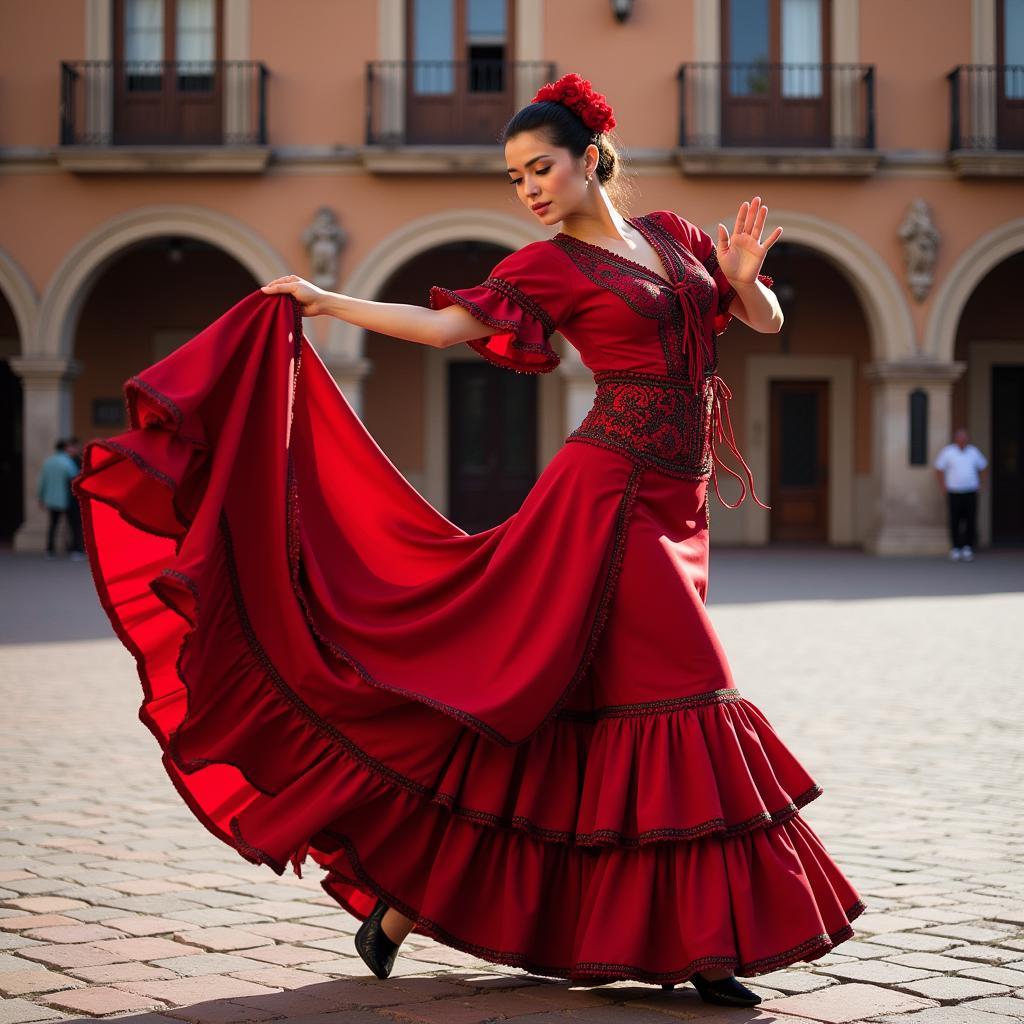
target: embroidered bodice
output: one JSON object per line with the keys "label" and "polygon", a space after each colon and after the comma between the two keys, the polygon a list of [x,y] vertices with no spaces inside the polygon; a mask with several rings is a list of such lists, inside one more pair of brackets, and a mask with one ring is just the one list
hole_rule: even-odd
{"label": "embroidered bodice", "polygon": [[[719,266],[714,244],[707,232],[666,209],[628,219],[657,253],[665,275],[616,252],[560,232],[549,239],[533,242],[501,260],[482,284],[466,289],[430,288],[431,308],[457,303],[500,332],[467,343],[491,362],[521,372],[551,372],[560,361],[549,340],[556,329],[579,353],[581,361],[593,372],[597,387],[594,405],[582,423],[566,439],[612,447],[662,472],[692,480],[711,479],[718,494],[717,464],[738,479],[745,494],[743,479],[719,459],[715,442],[725,443],[742,465],[753,493],[753,477],[737,448],[728,414],[729,388],[718,374],[717,338],[733,319],[728,307],[736,293]],[[771,287],[771,278],[762,274],[760,280]]]}

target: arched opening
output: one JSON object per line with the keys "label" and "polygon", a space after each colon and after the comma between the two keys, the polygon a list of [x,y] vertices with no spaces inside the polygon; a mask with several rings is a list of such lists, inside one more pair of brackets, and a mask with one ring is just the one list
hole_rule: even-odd
{"label": "arched opening", "polygon": [[[973,442],[989,460],[990,483],[979,490],[978,527],[980,543],[1003,546],[1024,544],[1024,331],[1013,307],[1017,283],[1024,272],[1024,249],[1006,256],[979,280],[964,304],[956,328],[954,358],[967,364],[965,373],[952,387],[952,430],[965,425]],[[935,438],[934,450],[950,441],[951,437]]]}
{"label": "arched opening", "polygon": [[73,352],[83,369],[73,385],[73,432],[82,440],[113,435],[126,429],[122,386],[125,380],[183,344],[260,284],[235,258],[212,244],[192,238],[172,235],[150,238],[120,250],[98,272],[83,299],[73,331]]}
{"label": "arched opening", "polygon": [[21,380],[11,367],[11,361],[21,354],[21,337],[13,306],[0,291],[0,543],[8,545],[23,519],[24,455],[23,432],[23,396]]}
{"label": "arched opening", "polygon": [[[508,518],[521,504],[540,471],[539,385],[535,375],[513,373],[488,363],[466,345],[440,351],[366,331],[364,351],[374,368],[363,384],[363,417],[368,429],[407,478],[456,524],[469,532],[482,531]],[[432,283],[458,288],[479,284],[509,250],[492,242],[464,240],[439,244],[409,257],[393,272],[376,294],[377,300],[422,305]],[[423,423],[426,429],[409,431],[412,423]]]}

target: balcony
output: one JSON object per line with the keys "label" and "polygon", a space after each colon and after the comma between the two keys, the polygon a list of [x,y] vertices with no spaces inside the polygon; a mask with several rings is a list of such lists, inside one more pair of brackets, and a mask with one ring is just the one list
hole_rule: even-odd
{"label": "balcony", "polygon": [[1024,65],[958,65],[947,76],[950,87],[950,163],[961,177],[990,177],[1021,176],[1024,172]]}
{"label": "balcony", "polygon": [[362,156],[367,169],[383,173],[435,172],[490,173],[505,169],[498,140],[501,129],[516,110],[527,104],[540,86],[555,77],[555,65],[549,61],[461,60],[377,61],[366,65],[366,144]]}
{"label": "balcony", "polygon": [[698,62],[682,64],[678,73],[679,105],[678,165],[684,174],[862,176],[873,174],[881,159],[875,148],[874,67],[862,64]]}
{"label": "balcony", "polygon": [[231,172],[257,172],[263,170],[269,157],[266,127],[266,68],[262,63],[230,61],[166,62],[77,61],[61,63],[60,143],[56,155],[61,166],[77,172]]}

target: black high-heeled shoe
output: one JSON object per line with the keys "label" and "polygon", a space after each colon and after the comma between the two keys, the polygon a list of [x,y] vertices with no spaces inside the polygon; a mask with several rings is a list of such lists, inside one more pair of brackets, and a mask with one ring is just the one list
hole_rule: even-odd
{"label": "black high-heeled shoe", "polygon": [[708,980],[704,978],[698,973],[694,973],[689,979],[697,990],[703,1001],[719,1005],[737,1007],[750,1007],[760,1003],[763,999],[741,983],[733,976],[724,979]]}
{"label": "black high-heeled shoe", "polygon": [[393,942],[382,929],[381,920],[389,906],[379,898],[374,908],[355,934],[355,947],[358,954],[376,976],[382,980],[390,976],[400,945]]}

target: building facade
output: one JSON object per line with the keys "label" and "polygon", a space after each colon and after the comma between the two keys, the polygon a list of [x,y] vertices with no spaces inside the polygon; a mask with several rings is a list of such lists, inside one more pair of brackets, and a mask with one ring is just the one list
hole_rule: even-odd
{"label": "building facade", "polygon": [[[715,543],[853,545],[881,554],[944,552],[944,503],[929,463],[962,424],[993,464],[978,518],[983,546],[1024,542],[1024,325],[1014,288],[1024,269],[1024,0],[374,0],[35,0],[31,3],[0,2],[0,533],[22,550],[42,549],[45,524],[33,493],[38,468],[59,437],[100,438],[125,429],[121,382],[182,343],[263,281],[292,271],[360,297],[426,305],[429,286],[477,284],[504,254],[546,234],[508,188],[498,130],[540,85],[572,70],[590,79],[614,107],[634,198],[626,216],[668,207],[714,234],[719,220],[731,228],[740,203],[759,193],[785,234],[765,260],[787,319],[780,335],[760,335],[736,320],[720,339],[721,375],[731,384],[735,433],[771,513],[751,504],[713,514]],[[307,322],[308,336],[371,433],[402,473],[436,507],[468,531],[483,529],[509,515],[592,402],[592,377],[563,338],[553,337],[562,362],[553,374],[515,375],[486,364],[465,344],[440,352],[322,318]]]}

